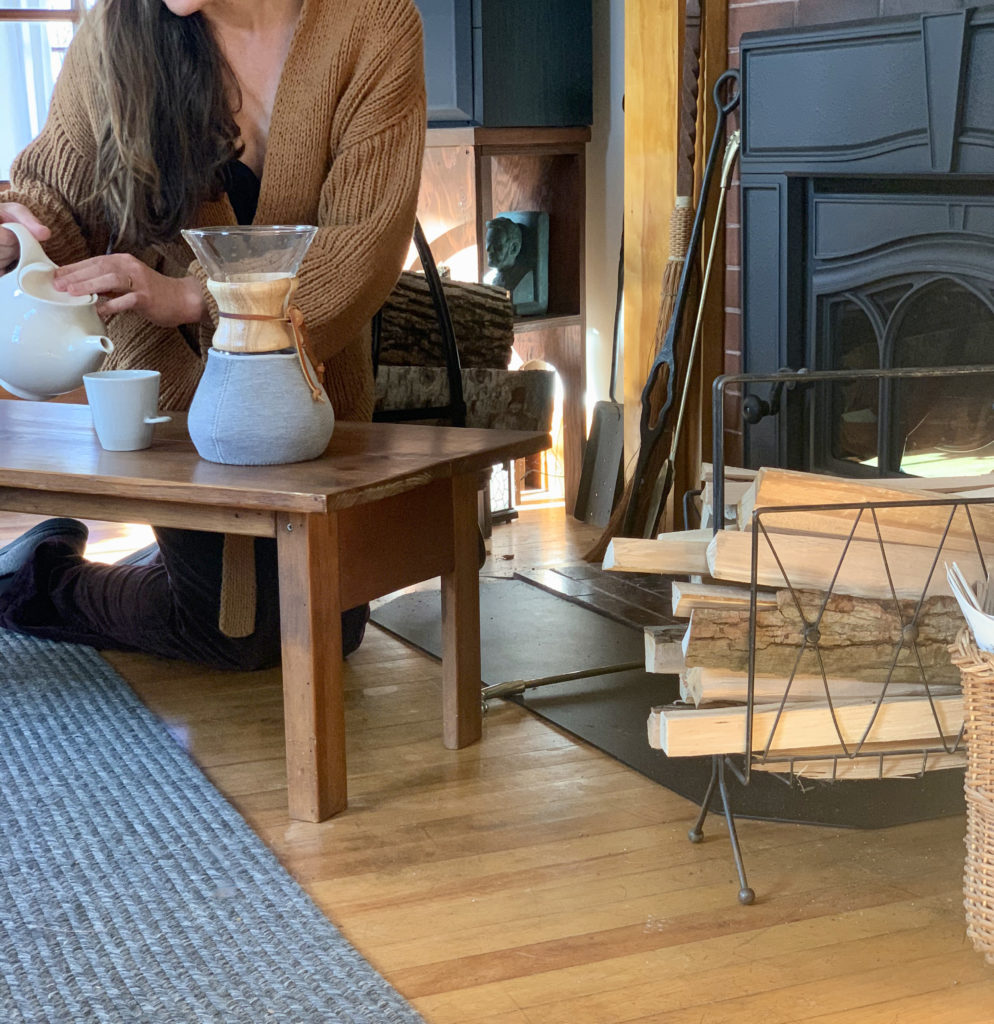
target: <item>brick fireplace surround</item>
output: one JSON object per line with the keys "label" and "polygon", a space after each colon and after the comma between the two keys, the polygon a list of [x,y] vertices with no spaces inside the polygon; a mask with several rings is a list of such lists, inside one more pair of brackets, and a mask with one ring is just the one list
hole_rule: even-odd
{"label": "brick fireplace surround", "polygon": [[[851,21],[912,16],[925,13],[944,13],[960,11],[975,5],[958,0],[730,0],[728,7],[728,63],[731,68],[740,66],[740,42],[742,34],[814,26],[828,26]],[[740,192],[738,180],[729,193],[726,225],[727,247],[727,264],[725,286],[725,373],[751,372],[754,368],[746,365],[743,359],[743,337],[740,252]],[[755,462],[756,442],[744,438],[738,395],[733,387],[726,396],[725,425],[725,462],[730,465]]]}

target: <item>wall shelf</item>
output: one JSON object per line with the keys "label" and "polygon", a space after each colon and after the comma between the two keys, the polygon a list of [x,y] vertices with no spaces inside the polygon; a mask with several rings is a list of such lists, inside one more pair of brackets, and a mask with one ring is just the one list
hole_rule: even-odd
{"label": "wall shelf", "polygon": [[567,511],[572,512],[578,487],[586,432],[584,288],[585,151],[593,115],[592,5],[562,0],[415,0],[423,18],[429,127],[418,213],[436,260],[455,280],[482,281],[486,271],[485,224],[500,212],[545,212],[549,217],[548,308],[543,317],[519,317],[514,329],[514,350],[521,361],[539,360],[556,368],[563,392],[562,434],[556,448],[563,465],[563,492]]}
{"label": "wall shelf", "polygon": [[566,314],[557,316],[537,316],[517,318],[514,323],[514,334],[521,334],[536,330],[567,328],[582,325],[583,319],[580,314]]}
{"label": "wall shelf", "polygon": [[448,267],[453,278],[480,281],[487,269],[484,241],[486,222],[502,211],[543,211],[549,214],[549,313],[517,318],[514,327],[514,350],[523,361],[539,360],[554,367],[562,380],[563,394],[562,450],[566,512],[571,513],[575,503],[586,435],[584,278],[585,156],[590,128],[500,128],[472,127],[429,129],[418,213],[438,264]]}

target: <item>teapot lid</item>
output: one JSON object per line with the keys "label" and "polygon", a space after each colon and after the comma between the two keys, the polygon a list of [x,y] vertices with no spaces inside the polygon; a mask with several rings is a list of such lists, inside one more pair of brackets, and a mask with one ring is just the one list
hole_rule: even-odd
{"label": "teapot lid", "polygon": [[54,287],[53,274],[55,267],[45,264],[32,264],[22,270],[18,276],[18,285],[23,292],[34,299],[65,306],[82,306],[94,304],[98,298],[92,294],[76,296],[58,290]]}

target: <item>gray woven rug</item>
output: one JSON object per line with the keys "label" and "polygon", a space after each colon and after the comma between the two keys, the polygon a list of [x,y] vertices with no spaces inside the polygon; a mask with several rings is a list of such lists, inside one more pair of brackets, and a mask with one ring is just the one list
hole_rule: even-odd
{"label": "gray woven rug", "polygon": [[198,1022],[308,1024],[414,1024],[423,1020],[337,931],[111,667],[92,649],[32,640],[0,630],[0,1020],[5,1024],[143,1024],[194,1024]]}

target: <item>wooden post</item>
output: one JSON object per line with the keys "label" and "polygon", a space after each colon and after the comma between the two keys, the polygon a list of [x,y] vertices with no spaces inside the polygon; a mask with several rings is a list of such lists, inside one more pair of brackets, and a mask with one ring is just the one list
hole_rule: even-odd
{"label": "wooden post", "polygon": [[645,383],[645,369],[652,357],[663,273],[669,254],[669,218],[676,194],[676,153],[680,76],[682,0],[627,0],[625,14],[625,214],[624,337],[625,448],[628,462],[639,447],[640,394]]}

